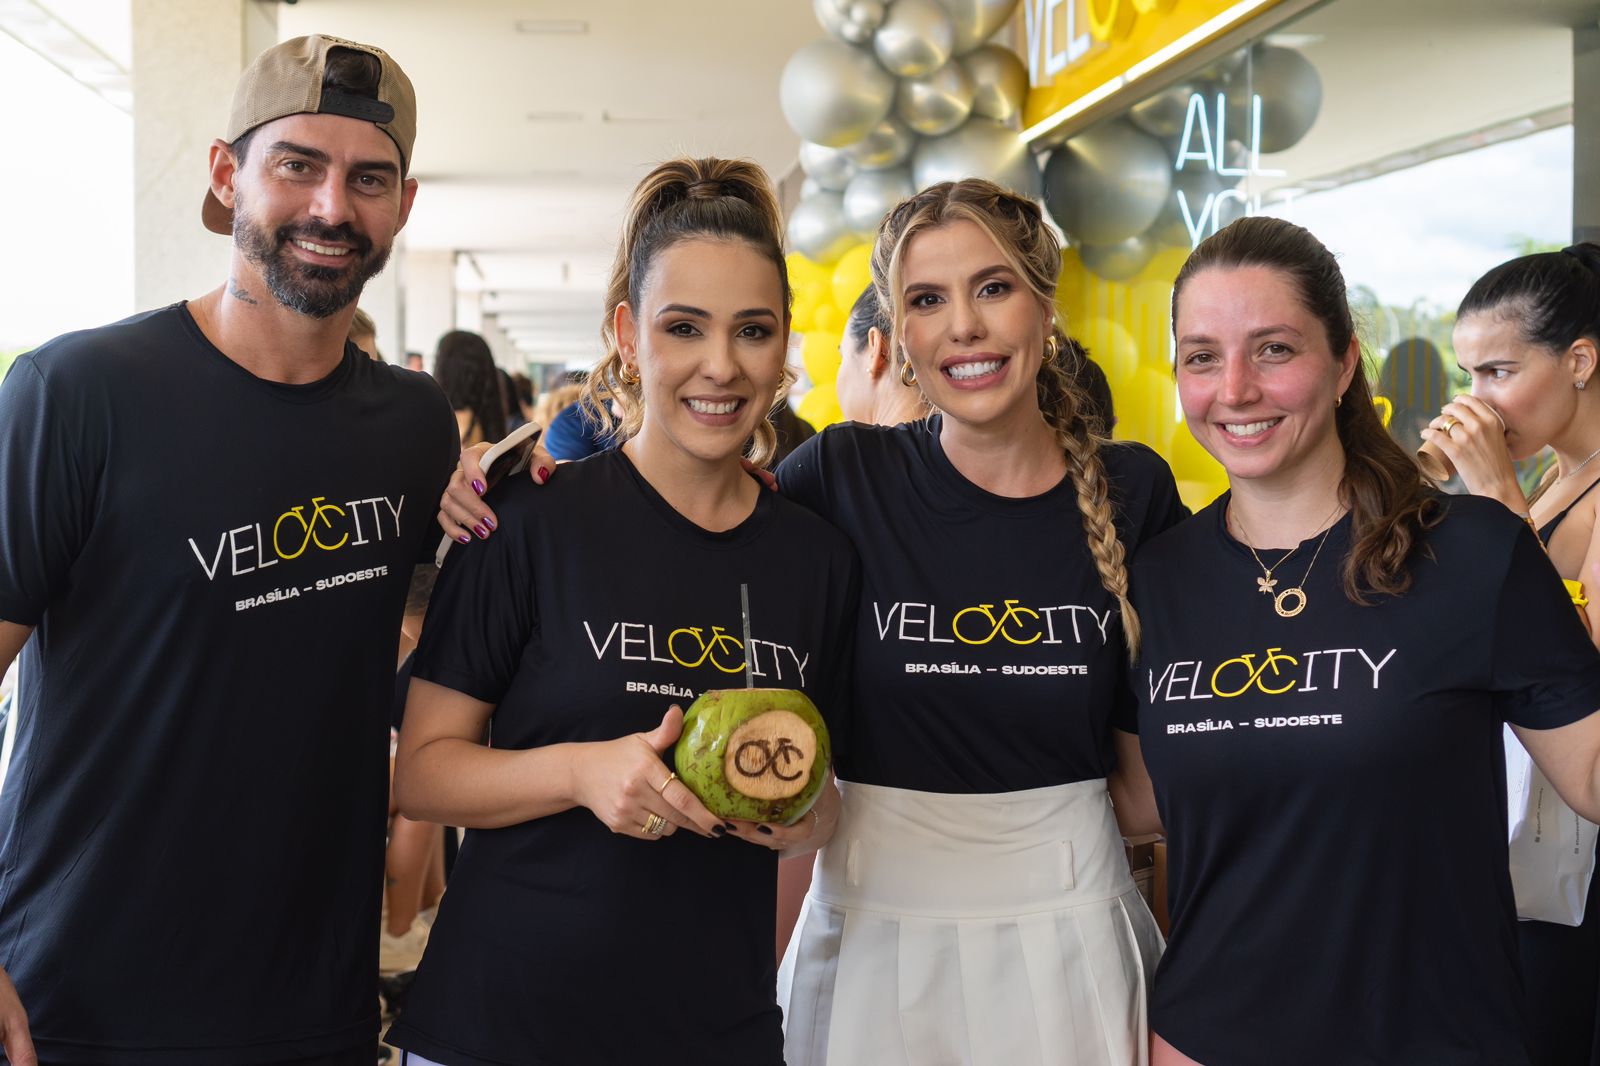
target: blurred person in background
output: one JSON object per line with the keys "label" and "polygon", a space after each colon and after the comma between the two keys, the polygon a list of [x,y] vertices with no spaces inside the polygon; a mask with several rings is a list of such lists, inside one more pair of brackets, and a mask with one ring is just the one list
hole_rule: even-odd
{"label": "blurred person in background", "polygon": [[371,317],[358,307],[352,319],[348,339],[371,358],[383,362],[376,343],[376,327]]}
{"label": "blurred person in background", "polygon": [[445,333],[439,340],[435,354],[433,375],[455,412],[462,447],[467,447],[482,442],[495,443],[507,434],[506,405],[499,371],[485,338],[471,331],[455,330]]}
{"label": "blurred person in background", "polygon": [[[1592,640],[1600,637],[1600,492],[1600,383],[1595,376],[1600,345],[1600,246],[1586,242],[1561,251],[1528,255],[1500,264],[1474,283],[1459,306],[1453,340],[1459,365],[1471,376],[1471,393],[1451,400],[1410,439],[1432,439],[1451,459],[1468,491],[1497,499],[1534,526],[1561,578],[1585,582],[1590,600],[1584,608]],[[1534,1066],[1589,1066],[1600,1063],[1596,1026],[1600,989],[1600,877],[1591,876],[1582,924],[1575,927],[1535,919],[1517,922]],[[1513,463],[1531,458],[1549,447],[1556,460],[1532,494],[1524,497]]]}
{"label": "blurred person in background", "polygon": [[847,421],[890,426],[923,418],[929,413],[928,405],[916,385],[903,380],[907,373],[904,359],[891,354],[889,342],[890,326],[881,309],[874,287],[869,284],[852,306],[840,346],[841,360],[836,382],[840,410]]}
{"label": "blurred person in background", "polygon": [[[534,411],[535,402],[532,383],[531,379],[524,373],[518,372],[511,375],[511,393],[523,423],[535,420]],[[540,422],[541,427],[547,423]]]}

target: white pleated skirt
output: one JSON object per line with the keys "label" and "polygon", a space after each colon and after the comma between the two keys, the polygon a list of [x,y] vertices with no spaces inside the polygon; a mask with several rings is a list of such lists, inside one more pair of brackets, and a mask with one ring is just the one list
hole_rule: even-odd
{"label": "white pleated skirt", "polygon": [[840,781],[844,808],[833,840],[818,856],[812,884],[779,972],[779,1000],[785,1014],[785,1055],[788,1066],[1146,1066],[1148,1059],[1148,995],[1163,941],[1148,909],[1134,887],[1103,779],[1013,793],[966,795],[917,792]]}

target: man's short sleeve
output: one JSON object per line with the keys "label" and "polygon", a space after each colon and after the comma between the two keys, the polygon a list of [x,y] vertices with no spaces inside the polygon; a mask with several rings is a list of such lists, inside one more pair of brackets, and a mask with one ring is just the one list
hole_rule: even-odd
{"label": "man's short sleeve", "polygon": [[0,620],[31,626],[39,624],[48,606],[62,595],[70,582],[72,568],[92,526],[94,502],[101,464],[85,457],[84,442],[103,436],[103,428],[92,425],[81,405],[69,405],[53,394],[34,354],[18,358],[0,386]]}

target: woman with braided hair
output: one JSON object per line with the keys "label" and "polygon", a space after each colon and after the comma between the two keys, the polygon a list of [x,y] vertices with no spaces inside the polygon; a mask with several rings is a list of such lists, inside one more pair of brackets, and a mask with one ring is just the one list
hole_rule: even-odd
{"label": "woman with braided hair", "polygon": [[1138,544],[1185,514],[1166,464],[1142,445],[1108,443],[1090,431],[1071,347],[1057,326],[1053,302],[1061,248],[1036,207],[984,180],[936,185],[901,204],[882,225],[873,257],[873,279],[903,370],[939,414],[897,427],[835,426],[803,445],[777,471],[781,489],[849,534],[862,558],[863,589],[856,644],[852,732],[836,749],[843,812],[824,852],[779,976],[789,1066],[1132,1064],[1146,1061],[1145,1001],[1162,940],[1130,877],[1105,781],[1112,765],[1113,708],[1139,624],[1127,600],[1127,559]]}
{"label": "woman with braided hair", "polygon": [[[1141,444],[1113,444],[1096,436],[1085,419],[1074,346],[1064,343],[1052,306],[1061,247],[1035,205],[983,180],[936,185],[903,202],[882,224],[873,261],[874,283],[906,385],[916,385],[939,414],[893,427],[839,424],[805,442],[777,468],[778,488],[849,535],[862,566],[849,717],[833,733],[842,804],[824,813],[819,838],[831,832],[778,977],[788,1066],[1129,1066],[1147,1061],[1146,1002],[1162,940],[1130,877],[1105,781],[1113,764],[1113,718],[1139,628],[1127,601],[1127,559],[1137,545],[1185,515],[1166,463]],[[470,449],[442,503],[441,526],[458,537],[496,517],[468,486],[480,476]]]}

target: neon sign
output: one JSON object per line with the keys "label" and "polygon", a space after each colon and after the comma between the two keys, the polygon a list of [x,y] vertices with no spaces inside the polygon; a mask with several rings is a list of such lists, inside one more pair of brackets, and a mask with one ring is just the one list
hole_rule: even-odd
{"label": "neon sign", "polygon": [[[1183,172],[1191,164],[1199,164],[1220,179],[1238,179],[1248,176],[1283,177],[1287,171],[1262,167],[1260,162],[1261,123],[1263,102],[1260,94],[1251,94],[1248,112],[1249,129],[1248,152],[1243,166],[1231,165],[1227,156],[1229,103],[1227,93],[1215,93],[1214,123],[1206,95],[1198,92],[1190,96],[1174,163],[1174,171]],[[1197,218],[1186,191],[1180,187],[1175,190],[1177,204],[1191,240],[1191,248],[1197,246],[1203,238],[1221,228],[1224,205],[1230,202],[1242,203],[1245,214],[1258,214],[1262,208],[1262,195],[1250,198],[1236,188],[1225,187],[1207,192]],[[1291,203],[1294,195],[1286,190],[1280,196],[1280,203]],[[1226,187],[1231,183],[1224,181],[1218,183]]]}

